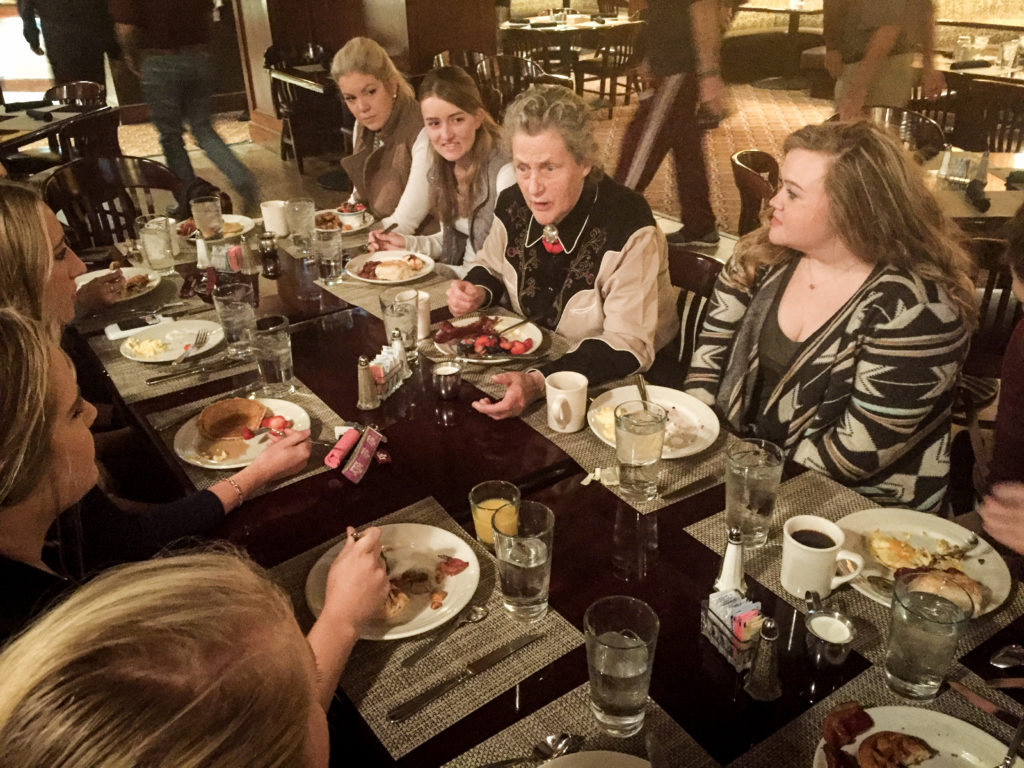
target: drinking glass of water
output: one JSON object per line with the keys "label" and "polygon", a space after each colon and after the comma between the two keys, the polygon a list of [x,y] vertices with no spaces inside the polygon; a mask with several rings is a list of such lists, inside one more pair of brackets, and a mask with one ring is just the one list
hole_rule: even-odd
{"label": "drinking glass of water", "polygon": [[608,596],[595,601],[584,614],[584,628],[590,684],[590,707],[600,727],[612,736],[625,738],[638,733],[643,725],[657,637],[660,625],[657,615],[649,605],[638,599],[626,596]]}
{"label": "drinking glass of water", "polygon": [[417,346],[416,332],[418,305],[418,293],[416,289],[392,288],[384,291],[379,297],[386,338],[390,341],[394,330],[399,330],[407,359],[411,362],[417,358]]}
{"label": "drinking glass of water", "polygon": [[641,501],[654,500],[658,494],[659,467],[667,420],[667,410],[652,402],[636,400],[624,402],[615,408],[616,455],[619,472],[619,489],[627,499]]}
{"label": "drinking glass of water", "polygon": [[744,547],[755,548],[763,546],[767,541],[776,494],[781,480],[784,457],[780,447],[766,440],[758,439],[745,439],[727,448],[725,477],[726,491],[726,506],[725,521],[728,528],[739,527],[742,531]]}
{"label": "drinking glass of water", "polygon": [[934,571],[926,574],[912,573],[896,577],[890,619],[889,641],[884,664],[887,683],[892,690],[904,697],[920,700],[930,700],[937,695],[948,667],[954,657],[960,636],[973,613],[974,605],[970,594],[944,573]]}
{"label": "drinking glass of water", "polygon": [[223,235],[223,223],[222,202],[220,196],[214,195],[194,198],[190,203],[190,208],[195,225],[204,240],[211,240],[220,239]]}
{"label": "drinking glass of water", "polygon": [[320,281],[328,285],[333,285],[341,281],[344,275],[344,265],[341,230],[322,230],[316,229],[313,236],[313,251],[318,265]]}
{"label": "drinking glass of water", "polygon": [[288,201],[285,209],[287,226],[290,232],[294,246],[300,250],[309,250],[312,236],[315,226],[315,202],[309,198],[301,198]]}
{"label": "drinking glass of water", "polygon": [[172,219],[166,216],[158,214],[148,214],[137,217],[135,222],[136,232],[140,241],[142,252],[150,269],[162,275],[174,274],[174,259],[172,249]]}
{"label": "drinking glass of water", "polygon": [[282,315],[269,315],[257,318],[252,338],[252,344],[262,383],[261,394],[270,397],[280,397],[295,392],[293,363],[288,319]]}
{"label": "drinking glass of water", "polygon": [[513,516],[496,512],[492,518],[494,545],[503,604],[512,617],[525,623],[535,622],[547,613],[553,539],[554,515],[550,508],[538,502],[520,500],[517,514]]}
{"label": "drinking glass of water", "polygon": [[256,327],[254,295],[251,285],[241,283],[233,283],[223,284],[219,283],[213,289],[212,296],[218,319],[223,329],[227,346],[226,354],[230,357],[239,358],[247,356],[250,350],[251,336]]}

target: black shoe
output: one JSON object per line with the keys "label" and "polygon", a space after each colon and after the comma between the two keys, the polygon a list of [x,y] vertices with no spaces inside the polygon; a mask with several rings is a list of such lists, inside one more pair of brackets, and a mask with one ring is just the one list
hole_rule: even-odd
{"label": "black shoe", "polygon": [[685,227],[677,231],[667,235],[667,240],[670,244],[680,246],[703,247],[713,247],[717,245],[720,239],[718,231],[714,229],[698,237],[692,236],[688,233]]}

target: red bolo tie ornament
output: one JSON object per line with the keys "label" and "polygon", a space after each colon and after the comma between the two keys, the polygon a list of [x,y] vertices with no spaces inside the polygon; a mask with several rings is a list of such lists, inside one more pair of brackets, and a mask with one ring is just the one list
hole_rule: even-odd
{"label": "red bolo tie ornament", "polygon": [[544,226],[542,232],[542,244],[546,251],[553,254],[561,253],[564,249],[559,240],[557,227],[551,224]]}

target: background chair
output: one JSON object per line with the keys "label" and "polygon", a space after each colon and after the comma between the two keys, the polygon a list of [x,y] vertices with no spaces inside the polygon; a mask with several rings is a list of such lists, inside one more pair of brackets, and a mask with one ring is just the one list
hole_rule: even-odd
{"label": "background chair", "polygon": [[1022,314],[1022,308],[1012,291],[1012,276],[1009,266],[1003,261],[1008,242],[999,238],[975,237],[969,240],[969,248],[974,258],[978,271],[974,279],[979,293],[979,325],[972,337],[970,350],[964,364],[963,371],[965,375],[999,379],[1001,372],[1004,352],[1014,329]]}
{"label": "background chair", "polygon": [[536,62],[518,57],[500,55],[486,58],[477,65],[477,80],[480,86],[482,96],[490,114],[500,123],[503,118],[505,109],[517,95],[533,84],[554,84],[569,88],[573,87],[571,79],[565,76],[548,74]]}
{"label": "background chair", "polygon": [[[541,29],[514,28],[502,31],[501,44],[501,51],[503,55],[517,56],[535,61],[545,72],[563,74],[568,76],[572,74],[579,56],[579,48],[570,39],[554,38]],[[563,44],[556,44],[554,40],[561,40]]]}
{"label": "background chair", "polygon": [[[886,128],[900,140],[906,149],[914,154],[918,161],[922,162],[942,152],[948,144],[942,127],[934,120],[920,113],[898,107],[886,106],[869,106],[864,108],[864,115],[877,125]],[[840,117],[836,114],[829,117],[827,121],[836,121]]]}
{"label": "background chair", "polygon": [[84,115],[70,123],[58,132],[57,139],[61,159],[65,162],[87,157],[116,157],[122,154],[117,133],[120,123],[120,109],[114,108]]}
{"label": "background chair", "polygon": [[622,25],[600,30],[600,46],[592,59],[579,59],[575,68],[577,93],[583,94],[586,82],[599,81],[599,97],[604,100],[607,86],[608,94],[608,118],[612,117],[619,77],[626,77],[624,99],[626,106],[630,103],[630,89],[639,92],[639,79],[636,73],[636,43],[640,28],[634,25]]}
{"label": "background chair", "polygon": [[967,102],[973,130],[964,132],[972,136],[973,151],[1010,152],[1020,152],[1024,147],[1024,86],[979,78],[972,82]]}
{"label": "background chair", "polygon": [[765,204],[774,195],[779,183],[779,165],[773,156],[761,150],[751,149],[737,152],[732,155],[731,160],[734,181],[740,193],[741,207],[738,228],[738,233],[742,236],[760,226],[760,215]]}
{"label": "background chair", "polygon": [[479,62],[487,58],[489,54],[463,49],[448,49],[435,54],[433,61],[434,68],[445,66],[458,66],[465,70],[476,82],[477,72],[477,66]]}
{"label": "background chair", "polygon": [[965,133],[965,126],[969,124],[969,116],[966,112],[967,97],[969,93],[971,78],[955,72],[945,72],[946,88],[937,98],[929,99],[924,98],[919,86],[914,89],[914,95],[908,103],[907,108],[932,119],[940,126],[949,144],[964,148],[960,142],[966,138],[957,135]]}
{"label": "background chair", "polygon": [[106,105],[105,90],[105,85],[91,81],[75,81],[52,87],[45,92],[44,98],[50,101],[65,105],[70,105],[92,107]]}

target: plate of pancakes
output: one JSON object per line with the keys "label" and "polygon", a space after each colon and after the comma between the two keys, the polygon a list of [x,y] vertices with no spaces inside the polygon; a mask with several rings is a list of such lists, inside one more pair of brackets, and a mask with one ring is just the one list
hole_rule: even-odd
{"label": "plate of pancakes", "polygon": [[306,411],[292,402],[269,398],[250,399],[234,397],[214,402],[184,423],[175,435],[173,445],[175,453],[184,461],[195,466],[211,469],[239,469],[249,465],[273,440],[266,431],[247,440],[244,434],[257,431],[266,417],[280,416],[291,422],[291,427],[297,430],[310,429],[310,417]]}

